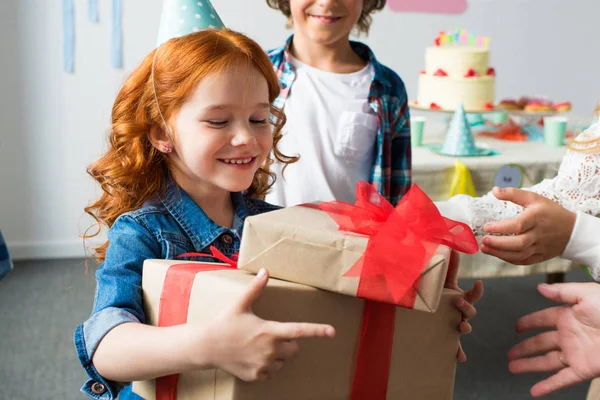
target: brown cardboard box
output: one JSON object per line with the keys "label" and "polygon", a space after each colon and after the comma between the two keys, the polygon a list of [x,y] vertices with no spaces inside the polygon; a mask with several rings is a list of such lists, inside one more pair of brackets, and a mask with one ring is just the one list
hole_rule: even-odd
{"label": "brown cardboard box", "polygon": [[[261,318],[278,321],[327,323],[336,327],[336,337],[332,339],[307,339],[300,342],[300,353],[297,358],[288,362],[280,374],[270,381],[255,383],[246,383],[221,370],[208,370],[182,374],[179,378],[177,400],[272,400],[346,400],[350,397],[361,330],[364,300],[317,289],[303,285],[271,279],[261,298],[255,303],[254,312]],[[452,399],[459,337],[458,326],[461,316],[453,304],[459,293],[445,289],[436,313],[425,313],[397,307],[387,399],[434,400]],[[207,321],[232,305],[245,290],[254,276],[244,271],[230,269],[221,271],[190,272],[193,283],[187,317],[187,321]],[[144,263],[143,292],[147,323],[157,325],[162,287],[169,267],[176,264],[202,264],[164,260],[149,260]],[[155,400],[155,381],[134,382],[134,392],[148,400]]]}
{"label": "brown cardboard box", "polygon": [[[238,263],[238,268],[256,273],[262,268],[266,268],[272,277],[357,297],[359,285],[359,277],[344,276],[361,258],[367,247],[369,237],[340,231],[338,225],[326,212],[310,207],[296,206],[246,218]],[[417,296],[412,308],[433,313],[437,308],[445,281],[451,249],[441,244],[431,259],[422,266],[420,278],[416,283]],[[401,264],[406,250],[401,247],[392,250],[397,254],[398,268],[402,268]]]}

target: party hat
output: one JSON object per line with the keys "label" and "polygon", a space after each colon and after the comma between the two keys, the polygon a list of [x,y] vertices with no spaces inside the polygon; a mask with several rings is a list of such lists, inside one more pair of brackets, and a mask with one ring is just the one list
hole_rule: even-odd
{"label": "party hat", "polygon": [[171,39],[183,36],[206,29],[220,29],[225,26],[209,0],[164,0],[158,39],[158,46]]}
{"label": "party hat", "polygon": [[495,154],[491,149],[480,148],[475,145],[473,134],[462,103],[461,103],[454,114],[447,133],[443,145],[429,147],[435,152],[443,155],[452,156],[485,156]]}

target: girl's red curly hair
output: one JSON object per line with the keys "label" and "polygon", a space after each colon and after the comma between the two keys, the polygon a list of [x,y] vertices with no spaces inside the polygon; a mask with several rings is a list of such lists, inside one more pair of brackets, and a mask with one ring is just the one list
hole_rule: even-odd
{"label": "girl's red curly hair", "polygon": [[[192,93],[201,79],[224,69],[231,65],[239,65],[256,68],[264,75],[268,85],[270,103],[274,101],[280,93],[279,82],[268,57],[256,42],[241,34],[227,29],[219,30],[210,29],[170,40],[146,56],[142,62],[126,81],[118,94],[113,106],[108,150],[101,158],[89,166],[87,171],[100,185],[103,191],[101,197],[84,210],[96,220],[94,232],[84,234],[84,239],[96,237],[104,227],[110,228],[117,218],[124,213],[140,208],[145,201],[159,194],[164,188],[168,170],[167,157],[152,146],[149,139],[149,129],[154,126],[164,127],[163,119],[169,123]],[[262,198],[273,183],[275,176],[269,169],[274,160],[269,157],[266,163],[256,173],[248,192],[249,196]],[[295,161],[296,157],[286,157],[278,151],[277,144],[281,138],[281,129],[286,120],[282,110],[272,107],[271,112],[274,139],[272,156],[285,164]],[[104,261],[108,241],[94,249],[94,256],[100,262]],[[154,80],[152,74],[154,68]]]}

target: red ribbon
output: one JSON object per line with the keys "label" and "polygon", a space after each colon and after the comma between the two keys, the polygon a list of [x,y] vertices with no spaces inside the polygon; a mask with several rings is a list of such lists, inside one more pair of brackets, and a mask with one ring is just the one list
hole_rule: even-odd
{"label": "red ribbon", "polygon": [[369,184],[360,181],[357,185],[356,204],[351,204],[339,201],[326,202],[314,207],[326,212],[336,221],[341,231],[352,232],[370,237],[365,253],[344,276],[360,277],[357,297],[394,304],[411,309],[417,297],[419,281],[422,271],[441,244],[464,253],[472,254],[478,251],[478,244],[468,225],[442,217],[435,205],[417,185],[413,185],[395,208]]}
{"label": "red ribbon", "polygon": [[365,300],[361,334],[350,400],[386,400],[391,362],[391,358],[395,328],[396,305]]}
{"label": "red ribbon", "polygon": [[[232,269],[237,269],[237,263],[234,259],[236,255],[231,258],[227,257],[217,249],[211,246],[210,248],[212,255],[200,253],[188,253],[180,255],[179,257],[212,257],[224,262],[226,264],[208,263],[201,263],[197,262],[172,265],[167,271],[160,299],[158,322],[158,327],[164,327],[185,324],[187,320],[190,299],[192,288],[196,274],[202,272]],[[156,400],[177,400],[177,387],[179,375],[170,375],[157,378],[155,392]]]}
{"label": "red ribbon", "polygon": [[214,246],[210,246],[211,254],[199,253],[193,252],[181,254],[176,258],[193,257],[209,257],[214,258],[224,263],[237,268],[238,264],[239,253],[233,254],[230,258],[225,255]]}
{"label": "red ribbon", "polygon": [[352,232],[370,237],[364,255],[344,276],[360,276],[357,296],[366,299],[363,317],[361,336],[351,396],[351,400],[385,400],[387,396],[394,332],[396,305],[413,308],[418,291],[419,279],[424,268],[441,244],[462,252],[471,254],[477,252],[478,244],[468,225],[442,217],[435,205],[416,184],[411,188],[395,208],[368,183],[360,181],[357,185],[356,204],[334,201],[321,204],[315,207],[328,213],[342,231]]}

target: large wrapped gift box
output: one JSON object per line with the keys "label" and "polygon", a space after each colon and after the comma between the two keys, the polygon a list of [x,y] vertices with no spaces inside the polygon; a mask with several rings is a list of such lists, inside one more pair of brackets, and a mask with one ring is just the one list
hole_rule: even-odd
{"label": "large wrapped gift box", "polygon": [[[216,369],[199,371],[142,382],[134,382],[133,391],[147,400],[265,400],[269,399],[304,400],[379,400],[388,399],[437,400],[452,399],[459,337],[458,325],[462,317],[453,304],[460,293],[444,289],[436,313],[426,313],[321,290],[303,285],[271,278],[265,290],[252,309],[261,318],[274,321],[328,323],[336,328],[336,336],[332,339],[306,339],[301,341],[299,356],[288,362],[282,371],[272,380],[252,383],[243,382],[224,371]],[[160,260],[149,260],[144,263],[143,278],[143,295],[147,324],[165,326],[191,322],[207,322],[231,306],[248,287],[254,275],[225,264]]]}
{"label": "large wrapped gift box", "polygon": [[434,204],[417,186],[413,186],[395,208],[367,184],[361,181],[357,187],[357,200],[355,205],[341,202],[332,202],[291,207],[246,218],[238,263],[239,268],[255,273],[265,267],[273,277],[357,297],[395,304],[404,307],[433,312],[437,309],[446,278],[451,248],[472,254],[478,250],[477,243],[469,226],[442,217]]}

